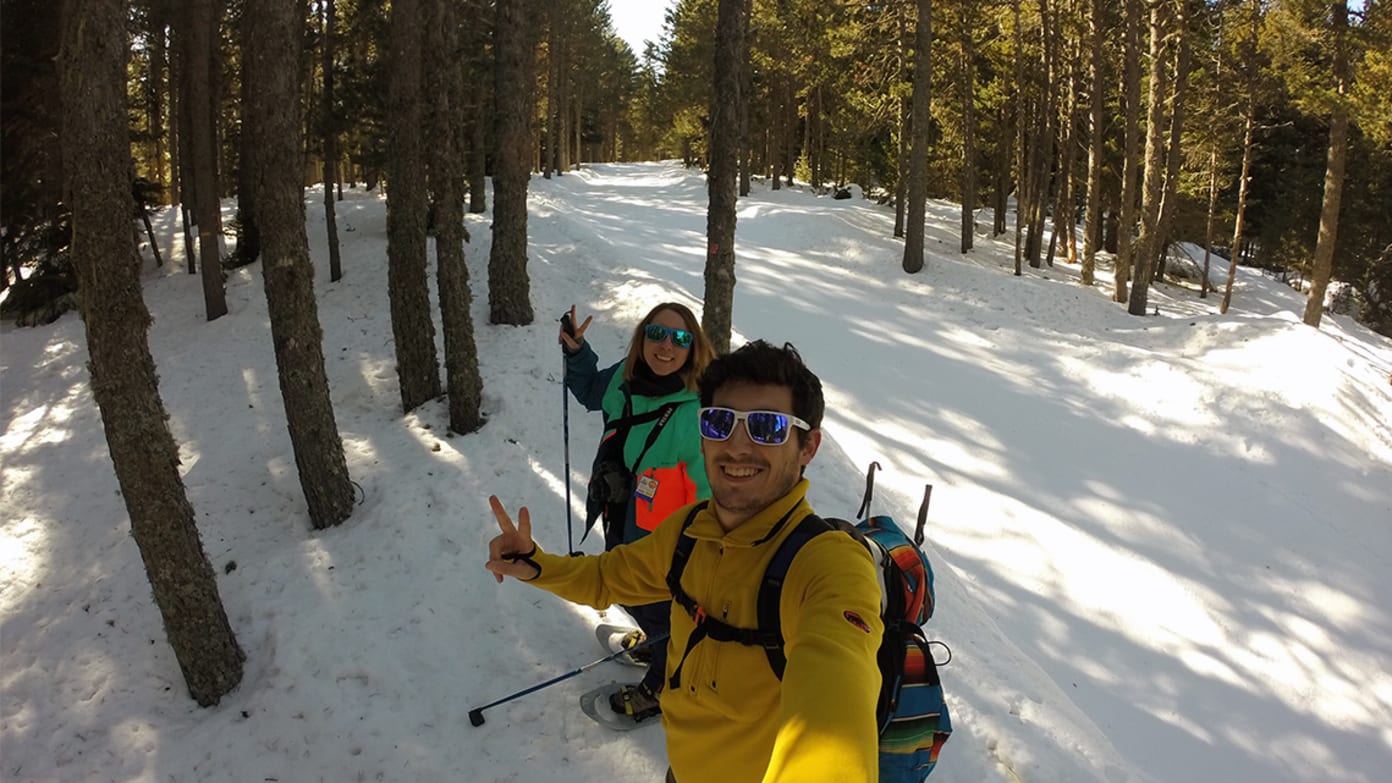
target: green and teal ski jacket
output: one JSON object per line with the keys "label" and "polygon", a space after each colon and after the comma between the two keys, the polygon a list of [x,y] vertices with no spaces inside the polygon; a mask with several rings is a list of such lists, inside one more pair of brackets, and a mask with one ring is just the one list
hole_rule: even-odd
{"label": "green and teal ski jacket", "polygon": [[[667,403],[679,403],[647,452],[642,451],[657,420],[643,422],[628,428],[622,450],[624,466],[632,470],[635,492],[628,502],[621,537],[622,543],[630,543],[645,536],[677,509],[711,495],[701,449],[698,420],[699,400],[696,392],[683,388],[673,393],[661,396],[634,394],[623,380],[622,361],[602,370],[598,370],[598,357],[586,341],[576,353],[567,355],[566,385],[578,402],[589,411],[602,411],[605,427],[591,475],[597,469],[605,441],[617,434],[610,424],[624,418],[626,399],[630,406],[629,415],[637,415],[657,410]],[[647,483],[639,490],[638,485],[645,477],[656,484]]]}

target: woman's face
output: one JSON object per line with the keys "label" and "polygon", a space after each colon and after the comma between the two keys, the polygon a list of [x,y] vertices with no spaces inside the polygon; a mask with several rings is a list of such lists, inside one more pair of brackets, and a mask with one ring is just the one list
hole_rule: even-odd
{"label": "woman's face", "polygon": [[[649,368],[659,377],[664,377],[678,371],[684,367],[690,352],[690,348],[681,348],[675,345],[671,335],[667,335],[661,342],[655,342],[644,335],[643,357]],[[687,324],[679,314],[670,310],[663,310],[656,315],[650,323],[675,329],[688,330]]]}

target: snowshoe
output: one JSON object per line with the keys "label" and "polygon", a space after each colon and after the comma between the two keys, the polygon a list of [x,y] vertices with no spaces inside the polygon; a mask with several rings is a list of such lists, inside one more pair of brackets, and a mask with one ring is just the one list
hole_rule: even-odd
{"label": "snowshoe", "polygon": [[614,712],[629,716],[636,722],[641,722],[661,714],[658,695],[643,684],[639,684],[630,686],[624,686],[609,695],[609,703]]}

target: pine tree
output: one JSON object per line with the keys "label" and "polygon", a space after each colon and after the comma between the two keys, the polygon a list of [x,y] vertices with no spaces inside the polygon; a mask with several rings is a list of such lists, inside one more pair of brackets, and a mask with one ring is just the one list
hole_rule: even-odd
{"label": "pine tree", "polygon": [[420,17],[420,0],[394,0],[391,13],[391,106],[388,117],[389,144],[388,165],[388,283],[398,375],[403,408],[407,413],[441,393],[427,280],[426,235],[427,202],[426,173],[421,136],[423,114],[422,79],[422,21]]}
{"label": "pine tree", "polygon": [[429,155],[429,182],[434,198],[436,262],[449,401],[449,430],[460,434],[475,431],[482,425],[482,383],[470,312],[472,299],[464,250],[463,150],[462,145],[463,63],[455,54],[461,50],[458,20],[451,0],[426,0],[426,95],[430,97],[426,126]]}
{"label": "pine tree", "polygon": [[296,101],[303,26],[294,5],[283,0],[247,0],[244,17],[246,76],[257,87],[249,94],[244,132],[258,151],[252,164],[251,180],[260,210],[264,283],[280,386],[294,455],[312,526],[317,530],[338,524],[352,512],[353,492],[330,397],[322,347],[323,339],[313,287],[314,272],[306,234],[300,161],[302,131],[297,114],[283,109]]}
{"label": "pine tree", "polygon": [[202,706],[214,705],[241,680],[244,659],[220,601],[215,574],[204,552],[178,469],[178,453],[157,388],[156,369],[145,338],[151,319],[141,296],[141,281],[130,224],[132,212],[126,93],[126,6],[118,0],[87,0],[66,8],[59,66],[63,123],[64,173],[72,211],[71,258],[80,278],[80,298],[87,338],[92,391],[100,411],[109,449],[131,525],[169,639],[192,698]]}

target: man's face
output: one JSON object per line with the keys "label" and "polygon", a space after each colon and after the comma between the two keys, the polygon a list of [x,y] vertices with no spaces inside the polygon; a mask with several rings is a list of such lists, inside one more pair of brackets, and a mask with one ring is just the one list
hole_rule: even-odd
{"label": "man's face", "polygon": [[[757,444],[749,438],[745,422],[740,421],[727,441],[702,440],[702,448],[714,506],[722,527],[729,532],[786,494],[800,479],[801,468],[811,462],[820,442],[821,430],[807,432],[806,443],[800,447],[796,429],[781,445],[772,446]],[[769,410],[793,415],[792,390],[787,386],[734,383],[723,386],[714,394],[712,405],[742,411]]]}

